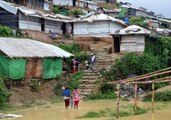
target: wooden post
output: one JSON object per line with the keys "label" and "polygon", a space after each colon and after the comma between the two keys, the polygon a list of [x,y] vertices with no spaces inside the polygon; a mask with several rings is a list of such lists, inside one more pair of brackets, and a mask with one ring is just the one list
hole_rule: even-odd
{"label": "wooden post", "polygon": [[120,97],[120,84],[117,84],[117,106],[116,115],[116,119],[118,120],[119,116],[119,109]]}
{"label": "wooden post", "polygon": [[152,84],[152,113],[154,113],[154,81]]}
{"label": "wooden post", "polygon": [[135,84],[134,89],[134,113],[138,112],[137,111],[137,102],[138,98],[137,93],[137,84]]}

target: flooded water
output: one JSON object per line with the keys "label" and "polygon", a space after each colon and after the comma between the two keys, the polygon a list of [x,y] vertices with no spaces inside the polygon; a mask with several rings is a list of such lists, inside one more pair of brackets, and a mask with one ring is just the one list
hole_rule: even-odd
{"label": "flooded water", "polygon": [[[24,115],[23,116],[22,118],[16,118],[12,120],[76,120],[76,117],[78,117],[90,111],[98,111],[106,108],[110,108],[115,109],[116,103],[116,101],[112,100],[98,100],[96,101],[90,101],[84,102],[82,101],[78,110],[70,109],[66,110],[64,107],[64,103],[51,104],[42,106],[25,109],[20,111],[14,112],[12,113]],[[149,113],[141,115],[129,117],[124,117],[119,119],[122,120],[171,120],[171,103],[166,103],[168,104],[162,103],[156,103],[156,107],[160,108],[154,112],[156,113],[152,114],[149,111]],[[80,119],[83,120],[116,120],[113,118],[96,118],[89,119],[85,118],[87,119]],[[138,105],[142,107],[148,107],[152,105],[149,103],[139,103]],[[121,105],[133,104],[133,100],[132,102],[122,102]]]}

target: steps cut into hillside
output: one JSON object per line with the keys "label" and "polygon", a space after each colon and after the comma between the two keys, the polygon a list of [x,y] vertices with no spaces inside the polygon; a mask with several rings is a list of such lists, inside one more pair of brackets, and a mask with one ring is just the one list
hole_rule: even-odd
{"label": "steps cut into hillside", "polygon": [[92,53],[96,54],[96,58],[97,60],[95,70],[92,71],[88,70],[90,71],[85,71],[83,77],[79,82],[79,89],[81,97],[84,98],[89,95],[93,93],[96,93],[98,90],[98,84],[99,86],[98,81],[98,71],[104,68],[105,69],[107,69],[111,67],[113,61],[111,55],[109,54],[108,53],[105,49],[96,49],[95,51],[95,49],[91,51]]}

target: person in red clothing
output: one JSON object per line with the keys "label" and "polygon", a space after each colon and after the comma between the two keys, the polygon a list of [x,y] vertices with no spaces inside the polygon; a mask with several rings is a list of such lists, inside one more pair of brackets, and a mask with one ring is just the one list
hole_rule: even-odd
{"label": "person in red clothing", "polygon": [[76,66],[75,59],[72,59],[71,66],[71,73],[75,73],[76,71]]}
{"label": "person in red clothing", "polygon": [[74,109],[78,109],[79,102],[80,100],[79,92],[77,88],[75,87],[73,92],[74,94]]}
{"label": "person in red clothing", "polygon": [[78,60],[74,59],[72,59],[71,68],[71,73],[75,73],[79,70],[79,66],[80,62]]}

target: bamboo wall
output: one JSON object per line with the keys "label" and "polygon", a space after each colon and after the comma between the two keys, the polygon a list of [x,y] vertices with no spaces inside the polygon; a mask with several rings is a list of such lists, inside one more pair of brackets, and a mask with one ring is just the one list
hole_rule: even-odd
{"label": "bamboo wall", "polygon": [[121,39],[120,49],[121,53],[136,52],[140,52],[138,53],[144,52],[145,48],[145,35],[124,35],[126,36],[122,36]]}
{"label": "bamboo wall", "polygon": [[32,59],[27,60],[26,69],[26,79],[33,78],[42,78],[43,68],[42,63],[42,59],[34,58]]}

